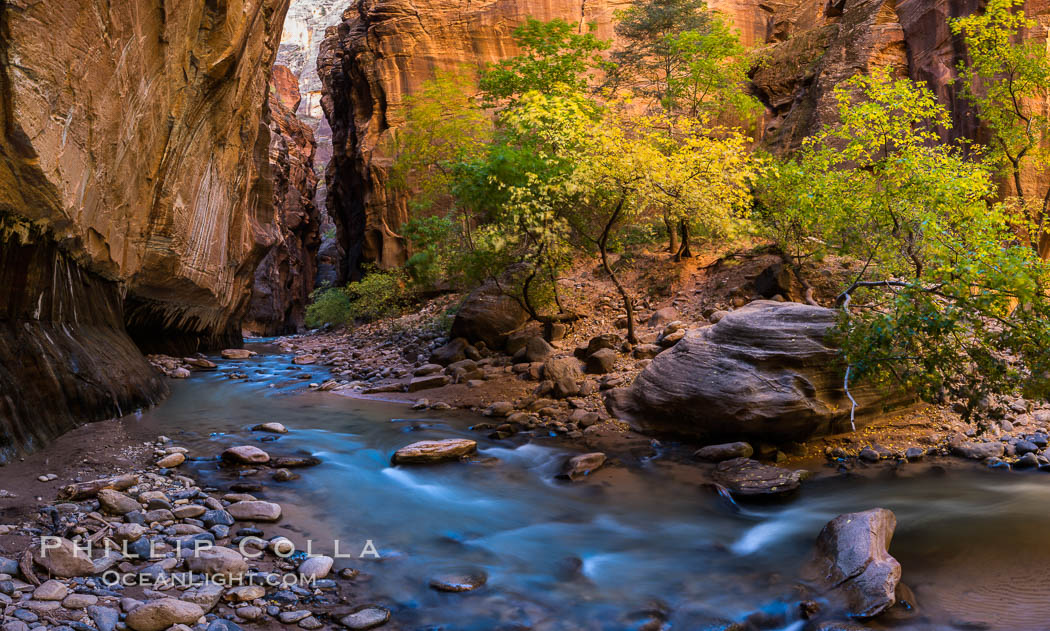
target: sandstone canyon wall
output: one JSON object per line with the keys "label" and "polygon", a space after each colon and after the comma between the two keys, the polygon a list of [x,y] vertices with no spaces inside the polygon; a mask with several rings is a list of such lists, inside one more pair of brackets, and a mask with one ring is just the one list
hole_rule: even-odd
{"label": "sandstone canyon wall", "polygon": [[148,351],[184,352],[240,342],[240,319],[247,305],[255,268],[277,236],[268,161],[269,136],[264,106],[268,80],[288,0],[127,0],[120,2],[2,0],[0,8],[0,252],[3,263],[0,354],[0,432],[9,450],[41,442],[80,422],[113,416],[150,403],[165,391],[131,342]]}
{"label": "sandstone canyon wall", "polygon": [[612,38],[614,10],[627,6],[630,0],[419,0],[358,0],[347,9],[340,24],[328,30],[318,58],[318,71],[325,90],[321,102],[332,129],[333,154],[327,169],[328,211],[334,217],[346,254],[341,272],[344,278],[357,272],[363,262],[376,262],[388,268],[406,261],[406,245],[397,230],[408,214],[404,199],[387,194],[384,174],[390,160],[382,154],[382,143],[391,129],[403,123],[403,99],[432,77],[435,69],[474,68],[518,53],[510,34],[527,16],[543,20],[561,18],[581,25],[595,23],[599,37]]}
{"label": "sandstone canyon wall", "polygon": [[[433,69],[480,65],[516,53],[509,32],[528,15],[544,20],[559,17],[582,23],[596,22],[600,37],[612,36],[612,12],[628,3],[610,0],[596,2],[516,0],[473,2],[465,0],[357,0],[346,12],[341,23],[329,30],[318,58],[319,73],[326,90],[322,102],[333,131],[333,156],[327,172],[329,206],[349,255],[343,273],[355,270],[361,262],[377,262],[387,267],[402,262],[407,254],[397,229],[406,216],[405,200],[389,195],[384,186],[389,160],[382,154],[382,141],[402,120],[403,99],[433,74]],[[981,6],[979,0],[712,0],[709,6],[729,16],[745,44],[758,48],[766,61],[755,70],[750,88],[767,107],[761,141],[778,153],[790,152],[822,125],[836,120],[833,87],[852,76],[880,65],[891,65],[903,76],[926,82],[953,114],[953,136],[982,140],[980,126],[972,107],[960,97],[952,81],[956,64],[966,54],[960,40],[949,33],[948,18],[970,14]],[[1024,8],[1040,25],[1025,36],[1045,41],[1050,20],[1050,1],[1032,0]]]}
{"label": "sandstone canyon wall", "polygon": [[[347,0],[292,0],[288,12],[277,57],[277,63],[286,66],[297,76],[301,101],[295,112],[298,118],[312,129],[316,143],[315,168],[321,175],[332,154],[332,133],[321,107],[322,85],[317,69],[318,53],[327,28],[340,22],[344,10],[348,4]],[[324,178],[320,177],[313,202],[320,216],[322,241],[318,254],[315,280],[317,285],[336,285],[339,281],[339,268],[342,257],[342,248],[337,238],[335,224],[326,209],[327,192]]]}
{"label": "sandstone canyon wall", "polygon": [[318,179],[314,171],[316,145],[311,127],[295,115],[300,103],[299,80],[286,66],[274,65],[268,100],[271,120],[270,165],[273,177],[273,202],[278,214],[280,230],[277,242],[266,255],[256,270],[250,305],[242,326],[244,331],[254,336],[270,336],[297,332],[304,327],[305,310],[315,283],[318,250],[321,242],[319,213],[313,202]]}

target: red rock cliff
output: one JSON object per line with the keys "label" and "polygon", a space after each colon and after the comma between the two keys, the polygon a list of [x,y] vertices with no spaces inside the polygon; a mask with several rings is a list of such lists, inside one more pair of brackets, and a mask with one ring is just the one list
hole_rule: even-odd
{"label": "red rock cliff", "polygon": [[144,350],[184,351],[240,342],[240,326],[256,266],[277,236],[268,159],[269,131],[264,117],[268,78],[288,0],[127,0],[120,2],[2,0],[0,4],[0,246],[6,300],[0,306],[0,393],[0,438],[12,449],[41,442],[74,424],[126,412],[164,393],[128,336]]}
{"label": "red rock cliff", "polygon": [[304,327],[305,309],[314,286],[320,237],[320,217],[313,201],[318,179],[314,171],[316,145],[312,129],[295,115],[300,103],[299,80],[286,66],[276,65],[273,70],[269,100],[271,120],[270,163],[273,176],[273,201],[278,213],[280,232],[277,242],[256,269],[251,301],[242,328],[252,335],[269,336],[296,332]]}
{"label": "red rock cliff", "polygon": [[405,262],[406,247],[397,230],[408,214],[404,199],[387,194],[384,175],[390,161],[377,150],[390,129],[402,123],[404,96],[419,88],[436,70],[478,66],[516,54],[511,31],[528,16],[543,20],[558,18],[583,24],[595,23],[599,37],[611,38],[614,11],[629,4],[628,0],[483,0],[479,2],[463,0],[359,0],[344,13],[342,23],[328,29],[318,59],[318,71],[325,89],[321,103],[332,129],[333,154],[326,173],[328,188],[328,212],[334,217],[346,254],[341,272],[344,278],[365,262],[376,262],[387,267]]}
{"label": "red rock cliff", "polygon": [[[329,29],[318,59],[318,70],[326,91],[321,102],[333,130],[334,154],[327,171],[329,210],[338,221],[341,241],[349,252],[344,273],[372,260],[388,266],[403,262],[406,250],[397,230],[406,215],[404,200],[387,194],[384,184],[388,161],[378,148],[390,129],[401,124],[403,99],[433,74],[433,69],[462,65],[475,66],[516,53],[509,32],[527,16],[597,23],[601,37],[611,37],[613,10],[628,3],[609,0],[599,2],[515,0],[468,2],[464,0],[358,0],[345,12],[342,23]],[[709,6],[729,16],[745,44],[761,48],[767,60],[754,74],[752,90],[767,106],[762,140],[778,153],[796,149],[803,138],[835,119],[833,88],[853,75],[879,65],[890,65],[914,79],[926,82],[954,115],[953,135],[979,139],[981,131],[971,106],[960,98],[952,81],[955,66],[965,53],[960,41],[949,33],[948,18],[973,13],[980,0],[712,0]],[[1046,39],[1050,1],[1030,0],[1024,9],[1041,24],[1025,37]]]}

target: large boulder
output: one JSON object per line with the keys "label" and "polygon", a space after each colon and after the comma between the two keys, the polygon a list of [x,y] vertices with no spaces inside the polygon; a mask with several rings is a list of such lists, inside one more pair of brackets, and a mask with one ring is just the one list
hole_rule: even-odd
{"label": "large boulder", "polygon": [[[843,389],[843,365],[838,350],[826,340],[837,322],[838,314],[835,310],[794,303],[756,301],[725,316],[714,326],[693,330],[671,349],[659,354],[628,388],[611,390],[606,401],[610,412],[643,432],[666,433],[701,439],[789,441],[850,429],[850,402]],[[857,403],[857,423],[858,427],[886,410],[904,406],[911,400],[903,393],[888,393],[860,383],[849,388]]]}
{"label": "large boulder", "polygon": [[451,329],[451,337],[456,338],[464,338],[472,343],[484,342],[489,349],[502,349],[506,343],[508,334],[526,323],[529,317],[517,301],[501,292],[494,283],[488,281],[469,295],[460,307],[454,319]]}
{"label": "large boulder", "polygon": [[579,361],[571,357],[548,359],[544,364],[544,378],[552,382],[552,395],[558,398],[576,396],[581,391],[578,382],[584,377],[579,366]]}
{"label": "large boulder", "polygon": [[840,515],[827,524],[818,536],[814,557],[804,574],[832,595],[842,600],[850,615],[863,618],[877,615],[896,603],[896,591],[901,575],[901,565],[887,551],[896,526],[895,514],[887,509],[877,508],[862,512]]}

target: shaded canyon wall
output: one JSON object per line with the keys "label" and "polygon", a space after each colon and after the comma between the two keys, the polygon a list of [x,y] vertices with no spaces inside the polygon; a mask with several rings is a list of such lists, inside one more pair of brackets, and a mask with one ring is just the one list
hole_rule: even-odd
{"label": "shaded canyon wall", "polygon": [[266,255],[256,270],[250,305],[242,326],[246,333],[255,336],[271,336],[297,332],[304,327],[305,310],[315,283],[318,250],[321,242],[319,212],[313,203],[318,179],[314,171],[316,145],[311,127],[295,115],[300,103],[299,80],[286,66],[274,65],[268,99],[271,118],[269,156],[273,179],[273,203],[277,212],[280,230],[277,242]]}
{"label": "shaded canyon wall", "polygon": [[136,349],[176,353],[240,343],[240,321],[249,299],[255,268],[277,236],[268,155],[270,135],[266,119],[267,84],[288,0],[132,0],[119,2],[1,0],[0,5],[0,222],[5,226],[0,244],[5,298],[0,317],[5,333],[0,341],[0,434],[10,450],[39,443],[81,422],[109,417],[151,403],[164,392]]}

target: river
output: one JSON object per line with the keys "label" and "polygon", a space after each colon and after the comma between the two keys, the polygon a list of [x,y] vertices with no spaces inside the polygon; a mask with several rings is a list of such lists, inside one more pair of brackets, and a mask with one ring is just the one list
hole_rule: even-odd
{"label": "river", "polygon": [[[639,629],[659,617],[671,629],[700,629],[762,611],[772,628],[799,630],[797,574],[822,526],[838,514],[881,506],[895,511],[899,523],[890,552],[903,564],[903,581],[914,590],[918,606],[915,613],[871,626],[901,629],[1050,629],[1050,478],[1044,473],[1017,473],[925,465],[880,468],[868,475],[830,476],[805,483],[799,497],[787,502],[735,508],[701,485],[685,464],[658,456],[630,466],[611,466],[574,485],[554,480],[555,472],[572,452],[545,438],[492,441],[468,429],[477,418],[454,412],[411,412],[407,406],[304,390],[304,384],[323,381],[326,371],[319,367],[292,367],[289,356],[273,353],[270,346],[248,346],[265,352],[248,361],[220,363],[220,369],[174,384],[172,397],[140,420],[192,450],[191,470],[202,482],[226,489],[235,479],[213,458],[230,444],[256,444],[276,455],[311,453],[324,463],[301,471],[302,478],[281,484],[258,477],[268,487],[259,496],[283,504],[286,518],[266,535],[285,534],[302,546],[309,539],[315,552],[331,553],[337,540],[342,553],[356,557],[336,562],[363,572],[359,600],[389,607],[400,629]],[[397,448],[416,440],[465,436],[479,441],[480,461],[416,468],[390,466],[390,456]],[[471,593],[443,593],[428,587],[430,578],[447,573],[485,573],[488,584]],[[274,442],[258,444],[263,435],[248,431],[253,424],[280,421],[291,431]],[[370,539],[381,557],[356,558]],[[249,374],[247,379],[227,379],[225,372],[235,369]]]}

